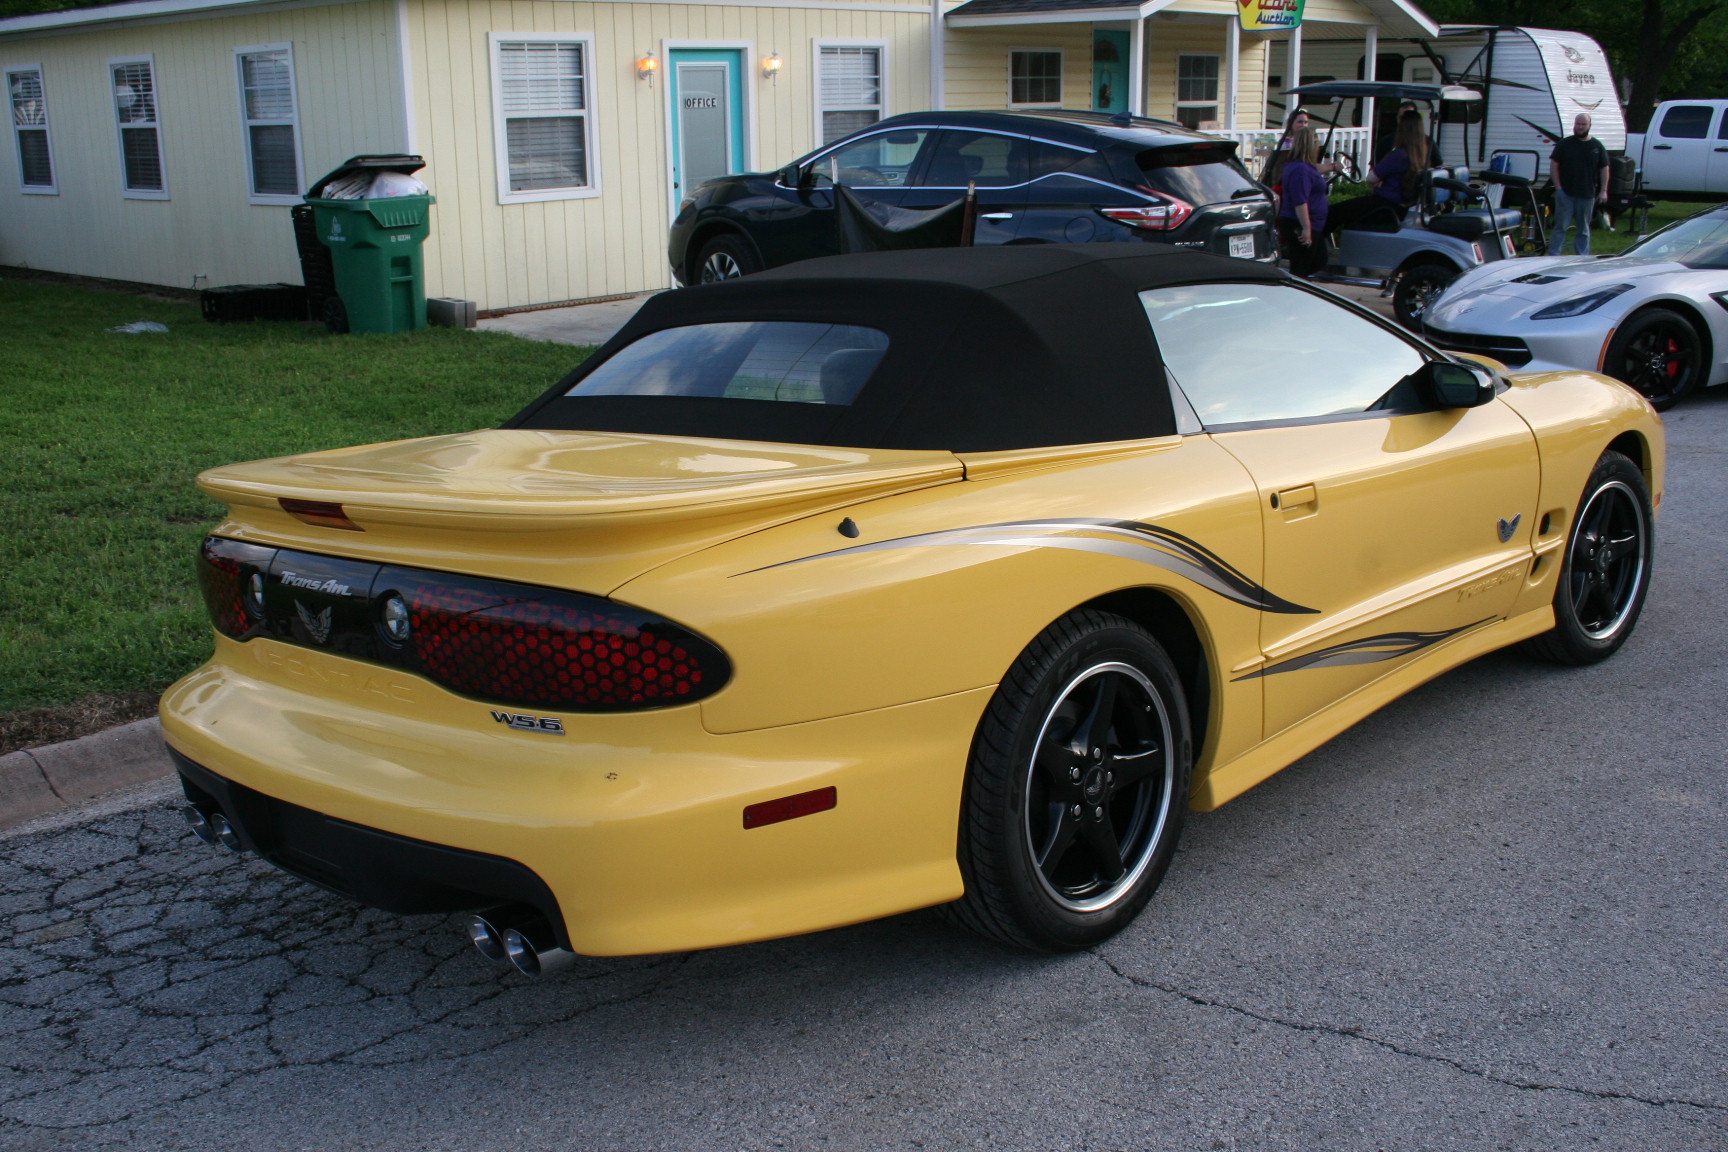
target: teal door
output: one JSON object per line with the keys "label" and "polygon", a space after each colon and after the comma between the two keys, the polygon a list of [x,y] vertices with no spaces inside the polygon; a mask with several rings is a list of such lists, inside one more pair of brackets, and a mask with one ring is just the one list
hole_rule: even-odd
{"label": "teal door", "polygon": [[702,181],[745,170],[745,130],[743,100],[743,51],[736,49],[673,49],[668,51],[669,95],[672,102],[672,201],[674,212]]}
{"label": "teal door", "polygon": [[1093,110],[1114,113],[1127,111],[1129,89],[1130,35],[1127,31],[1113,30],[1095,30],[1093,34]]}

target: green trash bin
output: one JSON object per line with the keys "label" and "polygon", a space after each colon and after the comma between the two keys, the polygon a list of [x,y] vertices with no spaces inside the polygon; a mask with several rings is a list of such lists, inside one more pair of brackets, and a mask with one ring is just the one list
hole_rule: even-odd
{"label": "green trash bin", "polygon": [[321,195],[330,185],[346,177],[365,178],[383,170],[411,174],[425,165],[418,155],[356,156],[314,184],[305,199],[314,216],[317,239],[330,251],[337,296],[328,304],[324,322],[334,331],[385,333],[417,330],[427,326],[422,245],[429,233],[430,208],[435,198],[429,194],[376,198],[331,198]]}

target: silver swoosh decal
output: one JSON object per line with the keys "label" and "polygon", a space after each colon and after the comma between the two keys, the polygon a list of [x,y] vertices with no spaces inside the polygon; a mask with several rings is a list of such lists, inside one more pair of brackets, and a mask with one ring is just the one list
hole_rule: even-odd
{"label": "silver swoosh decal", "polygon": [[1150,565],[1183,576],[1229,600],[1267,612],[1291,614],[1315,614],[1319,610],[1290,602],[1273,594],[1196,541],[1156,525],[1139,522],[1081,518],[1054,518],[1010,522],[938,531],[848,547],[753,569],[740,575],[849,554],[923,547],[979,545],[1063,548],[1114,556]]}
{"label": "silver swoosh decal", "polygon": [[1410,655],[1491,621],[1492,617],[1453,629],[1430,632],[1399,632],[1366,637],[1311,652],[1269,665],[1257,671],[1235,678],[1240,681],[1310,668],[1354,665],[1394,660]]}

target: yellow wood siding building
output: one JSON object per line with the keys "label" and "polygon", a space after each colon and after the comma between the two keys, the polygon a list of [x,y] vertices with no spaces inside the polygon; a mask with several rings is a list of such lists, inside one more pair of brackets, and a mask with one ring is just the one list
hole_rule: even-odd
{"label": "yellow wood siding building", "polygon": [[[0,264],[185,287],[300,279],[288,210],[300,191],[352,154],[410,152],[425,156],[424,180],[438,198],[424,255],[428,295],[467,298],[490,310],[625,294],[672,284],[665,248],[683,169],[777,169],[852,125],[928,108],[1098,107],[1093,55],[1104,41],[1131,43],[1139,81],[1128,84],[1134,112],[1225,128],[1258,129],[1267,103],[1271,38],[1236,32],[1232,0],[759,0],[746,4],[609,0],[132,0],[103,7],[0,20],[0,67],[5,69],[14,124],[0,150]],[[1307,0],[1305,35],[1359,39],[1433,29],[1405,0]],[[673,103],[684,82],[729,84],[728,96]],[[1182,68],[1204,72],[1178,104]]]}

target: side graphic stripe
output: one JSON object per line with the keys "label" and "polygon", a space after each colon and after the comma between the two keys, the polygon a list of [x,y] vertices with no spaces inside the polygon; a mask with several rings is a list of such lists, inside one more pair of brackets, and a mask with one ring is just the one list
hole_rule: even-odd
{"label": "side graphic stripe", "polygon": [[1489,622],[1491,617],[1453,629],[1430,632],[1402,632],[1366,637],[1301,655],[1269,665],[1257,671],[1235,678],[1240,681],[1311,668],[1364,664],[1403,658]]}
{"label": "side graphic stripe", "polygon": [[1138,522],[1074,518],[1054,518],[1010,522],[940,531],[852,546],[750,570],[755,572],[844,555],[919,547],[976,545],[1062,548],[1115,556],[1157,567],[1183,576],[1229,600],[1267,612],[1290,614],[1315,614],[1318,610],[1282,599],[1261,586],[1198,542],[1160,526]]}

